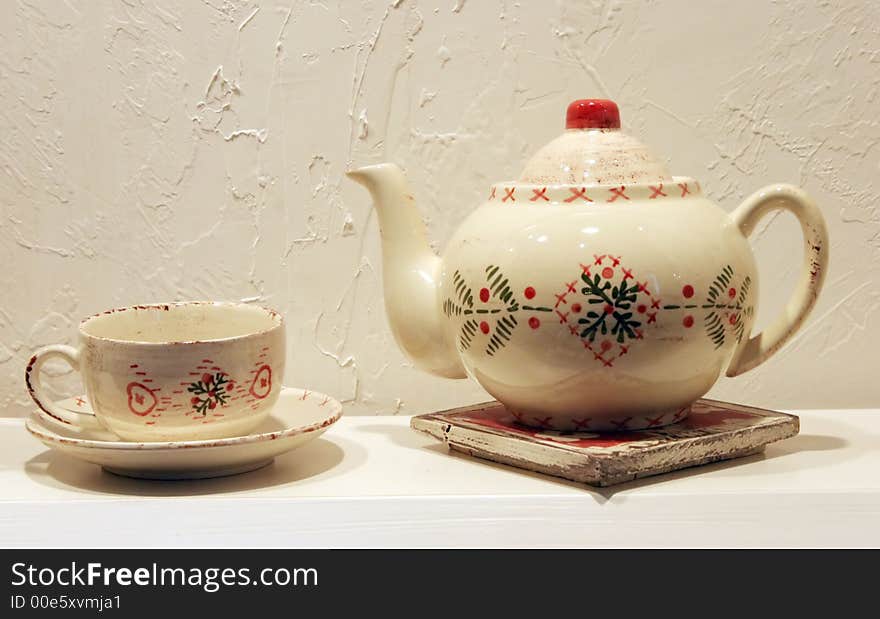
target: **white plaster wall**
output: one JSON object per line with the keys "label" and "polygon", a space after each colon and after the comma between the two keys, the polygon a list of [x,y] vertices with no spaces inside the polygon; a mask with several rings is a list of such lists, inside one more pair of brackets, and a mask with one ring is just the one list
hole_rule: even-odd
{"label": "white plaster wall", "polygon": [[[447,0],[386,2],[235,0],[1,0],[0,10],[0,414],[17,416],[31,408],[22,383],[22,367],[34,347],[74,340],[78,318],[110,306],[194,298],[249,299],[278,307],[289,319],[288,383],[326,391],[348,402],[348,412],[420,412],[484,399],[478,386],[421,375],[398,353],[384,318],[376,218],[366,193],[343,177],[348,165],[393,160],[407,166],[436,244],[441,246],[494,180],[515,177],[528,155],[561,130],[565,105],[573,98],[607,96],[620,103],[625,125],[667,157],[674,173],[694,175],[728,211],[756,187],[775,180],[799,183],[816,197],[831,226],[832,264],[824,295],[808,325],[792,344],[761,368],[736,380],[722,379],[712,395],[762,405],[785,407],[879,406],[878,351],[880,344],[880,164],[880,3],[855,1],[567,2]],[[754,238],[762,274],[760,325],[781,307],[793,282],[801,252],[796,225],[783,217]],[[69,372],[56,378],[59,392],[80,389]]]}

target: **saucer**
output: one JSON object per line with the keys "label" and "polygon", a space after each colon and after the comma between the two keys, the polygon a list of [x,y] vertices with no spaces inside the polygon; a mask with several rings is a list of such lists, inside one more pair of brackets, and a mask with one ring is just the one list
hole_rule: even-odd
{"label": "saucer", "polygon": [[[318,437],[342,416],[342,404],[331,397],[313,391],[284,387],[268,418],[252,432],[246,435],[220,439],[159,442],[124,442],[105,430],[78,430],[39,411],[31,414],[25,424],[28,431],[48,447],[75,458],[102,466],[104,470],[123,476],[146,479],[177,480],[219,477],[252,471],[267,465],[277,456],[292,450]],[[81,414],[93,414],[86,398],[82,396],[64,400],[58,404]]]}

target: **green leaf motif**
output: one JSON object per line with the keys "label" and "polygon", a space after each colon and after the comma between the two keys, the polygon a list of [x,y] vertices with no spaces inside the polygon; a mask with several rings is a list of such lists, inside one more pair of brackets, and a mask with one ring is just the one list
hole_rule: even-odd
{"label": "green leaf motif", "polygon": [[229,396],[227,391],[232,383],[230,379],[224,372],[216,372],[214,375],[208,374],[208,381],[202,380],[193,382],[187,387],[187,391],[194,394],[191,401],[191,405],[194,411],[202,415],[202,417],[206,416],[208,411],[220,406],[227,405]]}
{"label": "green leaf motif", "polygon": [[489,326],[490,335],[485,350],[486,354],[492,356],[507,345],[511,339],[519,323],[516,314],[522,311],[531,312],[553,312],[552,308],[540,306],[522,305],[516,295],[510,281],[498,265],[490,265],[485,268],[486,285],[489,295],[489,301],[500,301],[501,305],[479,306],[475,307],[473,289],[458,269],[452,275],[452,294],[444,300],[441,307],[444,314],[449,318],[465,318],[459,330],[458,345],[460,351],[469,350],[484,327],[480,321],[485,321]]}
{"label": "green leaf motif", "polygon": [[586,285],[580,291],[587,297],[587,304],[603,304],[606,308],[600,313],[592,310],[588,311],[584,317],[578,319],[578,323],[583,326],[579,336],[594,342],[598,334],[605,335],[610,332],[615,337],[619,344],[638,336],[635,330],[641,326],[641,322],[633,318],[633,313],[629,311],[636,300],[639,288],[638,283],[628,284],[625,275],[619,285],[614,285],[607,281],[603,282],[597,273],[591,278],[585,273],[580,276]]}

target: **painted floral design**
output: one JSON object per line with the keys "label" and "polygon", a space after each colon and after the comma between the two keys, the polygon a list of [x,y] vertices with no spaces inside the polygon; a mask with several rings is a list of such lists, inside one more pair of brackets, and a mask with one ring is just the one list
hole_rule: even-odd
{"label": "painted floral design", "polygon": [[[643,323],[634,317],[635,307],[639,286],[638,282],[628,283],[628,276],[624,274],[619,284],[614,284],[608,280],[603,280],[599,273],[590,276],[587,272],[583,272],[582,279],[586,285],[580,291],[587,297],[586,301],[590,306],[585,315],[577,320],[583,328],[579,336],[594,342],[598,335],[611,334],[620,343],[637,337],[637,330]],[[613,271],[608,267],[608,275],[613,277]]]}
{"label": "painted floral design", "polygon": [[656,323],[661,301],[652,294],[647,280],[639,281],[630,269],[623,264],[620,256],[603,254],[593,256],[593,260],[579,265],[581,270],[580,279],[564,282],[562,292],[555,295],[554,310],[561,324],[565,325],[571,335],[578,338],[586,350],[593,355],[593,359],[611,368],[615,361],[628,353],[633,340],[643,340],[645,327]]}
{"label": "painted floral design", "polygon": [[[739,343],[744,336],[745,320],[753,315],[754,307],[746,304],[751,288],[751,278],[747,275],[739,284],[739,288],[734,284],[735,274],[731,265],[725,265],[710,285],[703,303],[668,304],[663,306],[663,310],[702,310],[705,331],[717,349],[724,345],[730,332]],[[693,286],[687,285],[682,288],[682,296],[686,299],[693,297],[695,293]],[[693,327],[694,321],[692,314],[688,313],[683,318],[683,325],[687,328]]]}
{"label": "painted floral design", "polygon": [[512,288],[509,280],[497,265],[489,265],[485,270],[486,282],[475,297],[472,287],[458,271],[453,272],[453,287],[455,296],[444,300],[443,311],[447,317],[465,317],[461,327],[458,341],[460,350],[468,350],[477,337],[485,336],[488,340],[485,344],[486,355],[492,356],[507,345],[518,326],[523,313],[530,316],[524,320],[532,330],[537,329],[542,325],[538,313],[553,311],[548,307],[538,306],[530,304],[537,294],[536,288],[527,285],[520,294]]}
{"label": "painted floral design", "polygon": [[235,385],[234,383],[224,372],[204,373],[200,380],[191,383],[187,386],[187,391],[194,394],[190,401],[192,409],[198,414],[205,416],[209,410],[213,410],[218,406],[226,405]]}
{"label": "painted floral design", "polygon": [[131,413],[142,418],[145,425],[157,425],[164,412],[181,413],[204,424],[214,423],[227,416],[231,409],[237,414],[244,406],[256,411],[273,392],[273,370],[269,363],[270,349],[267,345],[260,349],[253,361],[253,368],[247,374],[243,373],[233,377],[211,359],[205,358],[174,385],[169,384],[166,391],[158,387],[147,371],[137,363],[130,365],[132,380],[126,386],[128,406]]}
{"label": "painted floral design", "polygon": [[448,318],[461,320],[458,344],[462,352],[478,342],[488,356],[493,356],[508,344],[517,328],[525,323],[533,330],[541,327],[545,312],[552,312],[571,335],[579,339],[585,349],[606,367],[612,367],[617,360],[628,353],[631,345],[644,338],[646,331],[658,324],[658,317],[678,314],[676,319],[687,331],[701,319],[705,333],[717,349],[723,347],[729,336],[741,341],[745,334],[746,319],[753,315],[753,307],[750,303],[751,279],[748,275],[739,281],[731,265],[723,266],[708,287],[702,304],[694,298],[697,292],[692,285],[686,284],[668,300],[677,302],[665,304],[648,280],[640,281],[619,255],[601,254],[581,265],[580,278],[564,281],[552,307],[537,305],[538,291],[532,286],[516,287],[496,264],[485,268],[486,284],[478,290],[457,271],[452,274],[453,294],[443,302],[443,311]]}

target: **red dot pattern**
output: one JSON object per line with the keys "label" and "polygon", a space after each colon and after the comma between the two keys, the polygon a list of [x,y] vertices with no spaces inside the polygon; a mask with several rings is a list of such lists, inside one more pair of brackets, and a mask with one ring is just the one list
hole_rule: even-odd
{"label": "red dot pattern", "polygon": [[480,291],[480,298],[483,303],[488,302],[488,301],[490,297],[490,292],[488,288],[482,288]]}
{"label": "red dot pattern", "polygon": [[484,334],[488,334],[490,330],[489,324],[485,321],[480,322],[480,329]]}
{"label": "red dot pattern", "polygon": [[689,315],[688,315],[683,318],[683,319],[682,323],[685,328],[690,328],[694,325],[694,320],[693,316]]}
{"label": "red dot pattern", "polygon": [[695,291],[692,285],[685,285],[682,289],[682,294],[685,298],[689,298],[693,297]]}
{"label": "red dot pattern", "polygon": [[540,324],[540,320],[536,317],[532,316],[534,317],[530,317],[528,322],[529,326],[533,329],[535,329],[539,328]]}
{"label": "red dot pattern", "polygon": [[526,288],[525,287],[524,294],[527,299],[531,299],[535,297],[536,293],[535,289],[530,286]]}

